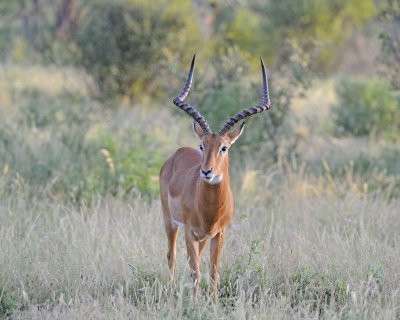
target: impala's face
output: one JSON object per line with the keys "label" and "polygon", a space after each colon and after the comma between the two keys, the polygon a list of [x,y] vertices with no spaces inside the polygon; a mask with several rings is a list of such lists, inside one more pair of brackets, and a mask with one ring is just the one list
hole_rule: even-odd
{"label": "impala's face", "polygon": [[231,146],[241,134],[244,126],[244,122],[240,127],[234,129],[226,135],[222,136],[215,134],[204,135],[201,128],[195,122],[194,129],[200,139],[199,149],[202,154],[202,162],[199,173],[201,179],[210,184],[217,184],[221,182],[228,173],[228,151]]}
{"label": "impala's face", "polygon": [[203,157],[202,164],[200,170],[200,177],[205,181],[210,184],[217,184],[221,182],[224,177],[224,173],[227,172],[228,162],[228,150],[230,146],[229,141],[220,136],[213,134],[204,136],[201,140],[201,143],[199,147],[202,153]]}

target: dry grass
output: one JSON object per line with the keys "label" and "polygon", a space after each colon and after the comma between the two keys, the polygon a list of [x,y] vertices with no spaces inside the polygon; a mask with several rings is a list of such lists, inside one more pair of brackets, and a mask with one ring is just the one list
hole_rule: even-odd
{"label": "dry grass", "polygon": [[[25,200],[22,195],[2,201],[0,208],[0,283],[3,291],[15,304],[11,319],[71,319],[182,318],[289,318],[369,318],[394,319],[399,316],[400,296],[400,225],[398,213],[399,201],[387,202],[350,195],[342,199],[323,197],[314,198],[278,197],[268,203],[261,202],[253,204],[240,201],[233,220],[228,230],[221,263],[220,305],[213,305],[205,292],[197,304],[191,302],[191,285],[185,260],[185,251],[182,238],[178,244],[178,261],[177,280],[175,284],[168,283],[165,236],[158,201],[148,204],[137,198],[125,203],[114,199],[100,199],[88,208]],[[203,287],[206,291],[207,254],[204,254],[202,268],[204,279]]]}
{"label": "dry grass", "polygon": [[292,108],[295,116],[302,118],[310,118],[315,120],[322,121],[329,117],[330,109],[333,104],[336,103],[337,97],[334,88],[334,80],[322,80],[315,81],[311,89],[310,89],[305,97],[301,97],[294,99]]}
{"label": "dry grass", "polygon": [[[166,242],[158,199],[148,202],[132,192],[129,197],[95,197],[90,204],[71,204],[52,197],[18,173],[10,179],[12,167],[23,170],[30,166],[35,174],[40,166],[29,159],[18,141],[24,141],[38,158],[68,165],[76,160],[76,155],[59,148],[50,122],[48,131],[31,126],[22,127],[14,118],[26,108],[21,91],[35,89],[54,98],[66,90],[81,96],[79,77],[71,70],[72,83],[66,82],[56,71],[43,68],[29,67],[26,73],[19,66],[6,66],[4,75],[0,77],[0,111],[4,124],[15,129],[0,162],[0,191],[11,188],[12,192],[0,193],[0,318],[23,319],[218,319],[294,319],[298,318],[359,319],[398,319],[400,315],[400,200],[389,196],[380,183],[376,192],[370,193],[364,189],[370,176],[358,176],[350,170],[340,180],[327,166],[320,175],[311,175],[306,164],[292,164],[280,169],[274,166],[262,173],[250,160],[233,179],[237,205],[232,223],[228,227],[221,264],[220,304],[214,305],[207,294],[208,253],[203,254],[203,271],[202,295],[197,304],[192,302],[192,287],[186,260],[186,253],[181,232],[178,244],[177,276],[174,283],[169,283],[166,256]],[[188,134],[191,123],[171,116],[170,111],[161,107],[104,109],[87,98],[79,110],[92,110],[82,139],[89,142],[96,139],[105,127],[122,146],[130,145],[131,136],[127,133],[132,127],[153,137],[157,147],[167,154],[180,145],[196,145],[193,136]],[[355,149],[355,144],[315,139],[307,145],[309,159],[330,159],[332,154],[342,159],[348,149]],[[333,87],[329,83],[312,97],[313,105]],[[41,99],[34,109],[41,115],[44,111]],[[66,101],[61,101],[60,109],[71,107]],[[61,174],[77,174],[71,170],[60,170]],[[11,151],[16,156],[9,160],[4,157]],[[40,146],[55,146],[42,153]],[[71,123],[62,122],[69,134]],[[236,157],[243,156],[238,153],[232,157],[232,169]],[[370,151],[369,144],[364,149]]]}

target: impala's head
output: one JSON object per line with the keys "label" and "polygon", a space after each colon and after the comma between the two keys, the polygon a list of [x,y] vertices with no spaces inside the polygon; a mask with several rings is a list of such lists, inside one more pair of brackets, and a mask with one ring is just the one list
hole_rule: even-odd
{"label": "impala's head", "polygon": [[220,183],[228,172],[228,151],[231,146],[239,137],[243,131],[244,126],[244,122],[239,126],[232,130],[227,135],[211,134],[204,134],[204,132],[197,122],[193,122],[193,128],[200,140],[199,149],[202,155],[202,163],[200,169],[200,178],[210,184],[216,184]]}
{"label": "impala's head", "polygon": [[228,151],[231,145],[238,139],[242,132],[244,127],[244,122],[239,126],[232,129],[237,123],[254,114],[269,110],[271,103],[269,98],[267,77],[264,64],[261,58],[261,64],[263,80],[263,94],[261,104],[247,108],[229,118],[222,126],[217,135],[213,134],[204,117],[192,106],[185,101],[191,87],[193,75],[193,71],[195,60],[195,55],[192,60],[188,76],[183,88],[179,95],[174,98],[174,104],[192,116],[194,120],[194,129],[200,140],[200,150],[203,156],[200,171],[200,177],[210,184],[217,184],[222,181],[228,169]]}

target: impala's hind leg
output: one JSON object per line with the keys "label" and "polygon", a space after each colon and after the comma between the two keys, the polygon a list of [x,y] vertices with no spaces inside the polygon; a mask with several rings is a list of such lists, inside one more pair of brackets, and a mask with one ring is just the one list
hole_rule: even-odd
{"label": "impala's hind leg", "polygon": [[164,216],[164,224],[166,233],[168,240],[168,246],[167,257],[170,274],[170,275],[172,279],[175,272],[176,258],[176,243],[178,231],[178,226],[175,225],[172,220],[168,206],[169,205],[162,200],[162,208]]}
{"label": "impala's hind leg", "polygon": [[175,272],[176,256],[176,241],[178,232],[178,228],[171,223],[165,223],[165,228],[168,240],[168,248],[167,257],[170,274],[170,275],[172,279]]}

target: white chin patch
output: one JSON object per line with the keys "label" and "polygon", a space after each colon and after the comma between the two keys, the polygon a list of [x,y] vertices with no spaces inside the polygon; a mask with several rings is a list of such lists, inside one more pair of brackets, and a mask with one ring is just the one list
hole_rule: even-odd
{"label": "white chin patch", "polygon": [[222,173],[221,175],[217,175],[212,177],[213,178],[206,180],[208,179],[203,178],[203,180],[209,184],[213,185],[218,184],[222,181],[223,177]]}

